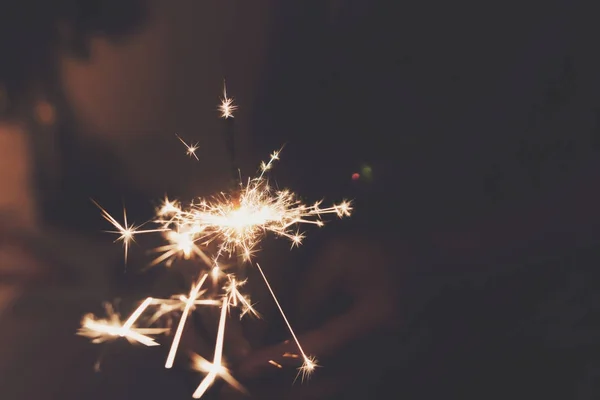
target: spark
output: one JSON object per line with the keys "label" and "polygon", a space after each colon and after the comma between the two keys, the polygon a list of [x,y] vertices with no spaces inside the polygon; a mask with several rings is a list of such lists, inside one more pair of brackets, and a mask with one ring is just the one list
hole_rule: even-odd
{"label": "spark", "polygon": [[212,269],[211,272],[211,277],[213,285],[213,286],[217,285],[218,282],[222,274],[222,272],[218,264],[216,262],[215,265]]}
{"label": "spark", "polygon": [[[321,207],[322,201],[318,201],[311,205],[307,205],[301,202],[296,194],[288,190],[276,190],[270,186],[265,174],[279,158],[280,151],[274,151],[268,161],[261,164],[260,173],[257,177],[248,179],[246,184],[241,184],[239,189],[208,199],[201,198],[186,207],[177,202],[166,199],[152,222],[157,225],[156,229],[140,231],[137,227],[127,225],[127,219],[122,226],[102,208],[104,218],[113,224],[121,235],[119,239],[125,243],[126,254],[135,234],[154,232],[161,232],[166,240],[166,244],[154,250],[160,254],[150,265],[156,265],[164,262],[169,266],[178,255],[187,260],[195,256],[200,258],[207,266],[213,267],[215,261],[224,255],[230,257],[239,253],[244,261],[250,261],[261,239],[268,233],[287,238],[293,247],[301,245],[305,235],[294,227],[304,224],[310,224],[320,227],[324,225],[322,217],[327,214],[334,214],[341,218],[352,215],[352,202],[346,201],[327,207]],[[209,258],[201,248],[217,242],[218,249],[214,259]]]}
{"label": "spark", "polygon": [[173,365],[175,357],[180,341],[187,317],[190,312],[194,306],[201,288],[208,275],[204,274],[199,280],[196,285],[193,286],[185,302],[185,306],[183,311],[175,334],[172,343],[165,365],[165,368],[170,369]]}
{"label": "spark", "polygon": [[158,342],[146,335],[153,335],[165,333],[169,329],[155,328],[137,328],[133,325],[152,302],[152,298],[147,298],[131,315],[123,324],[118,316],[110,305],[106,305],[107,319],[98,319],[92,314],[88,314],[83,317],[81,327],[77,334],[92,339],[92,343],[101,343],[121,337],[126,339],[131,342],[138,342],[147,346],[159,346]]}
{"label": "spark", "polygon": [[295,194],[288,190],[274,190],[263,175],[273,166],[273,162],[280,158],[277,150],[271,156],[270,161],[261,163],[261,172],[258,177],[251,179],[237,191],[222,194],[218,197],[211,200],[202,200],[187,210],[181,210],[172,216],[180,224],[197,224],[202,227],[197,238],[207,243],[215,241],[219,243],[219,254],[231,256],[239,251],[244,261],[250,261],[256,246],[264,235],[269,232],[289,239],[294,247],[302,244],[304,235],[293,228],[300,224],[312,224],[320,227],[324,224],[321,217],[326,214],[335,214],[339,217],[350,216],[352,209],[351,202],[346,201],[322,209],[321,200],[309,206],[301,202]]}
{"label": "spark", "polygon": [[234,99],[227,96],[227,91],[225,82],[224,80],[223,87],[223,97],[220,99],[221,103],[218,108],[221,114],[221,118],[227,119],[230,118],[234,118],[233,112],[237,110],[238,106],[234,104]]}
{"label": "spark", "polygon": [[[174,295],[169,299],[153,299],[152,304],[158,306],[158,308],[152,317],[147,321],[150,325],[162,318],[176,312],[183,312],[189,300],[188,295],[180,294],[178,295]],[[221,300],[209,299],[200,299],[206,293],[206,289],[198,292],[196,299],[193,303],[194,306],[221,306]]]}
{"label": "spark", "polygon": [[156,213],[158,217],[160,217],[164,215],[170,215],[174,214],[178,212],[180,208],[180,205],[178,201],[172,201],[167,198],[166,196],[161,207],[157,209]]}
{"label": "spark", "polygon": [[298,369],[298,373],[296,379],[299,377],[301,378],[301,381],[304,381],[310,377],[314,371],[317,366],[318,368],[318,362],[316,358],[311,356],[308,357],[304,356],[304,361],[302,365]]}
{"label": "spark", "polygon": [[199,143],[197,142],[193,144],[189,144],[184,141],[179,135],[176,135],[177,137],[186,148],[186,154],[191,157],[193,157],[198,161],[200,160],[199,159],[196,153],[196,152],[199,148]]}
{"label": "spark", "polygon": [[226,295],[223,300],[220,317],[212,363],[198,355],[194,355],[194,366],[196,370],[206,372],[207,374],[198,386],[192,397],[197,399],[202,397],[207,390],[212,386],[217,377],[220,377],[236,389],[246,394],[246,392],[243,386],[233,377],[229,371],[223,364],[223,348],[226,319],[230,298]]}
{"label": "spark", "polygon": [[303,359],[303,363],[301,367],[298,368],[298,374],[296,380],[300,375],[303,381],[309,377],[317,366],[317,360],[313,357],[307,356],[303,349],[282,308],[271,286],[262,269],[257,262],[256,266],[260,273],[281,315],[297,347],[300,352]]}
{"label": "spark", "polygon": [[115,227],[118,231],[109,231],[109,233],[115,233],[120,235],[116,241],[123,241],[125,262],[127,262],[129,249],[132,242],[135,242],[135,234],[163,232],[166,229],[161,229],[139,230],[139,227],[128,224],[126,210],[123,208],[123,224],[121,224],[94,200],[91,201],[100,209],[103,217]]}
{"label": "spark", "polygon": [[227,276],[228,280],[228,284],[223,288],[226,294],[230,300],[227,304],[228,306],[230,305],[234,307],[241,307],[242,311],[240,315],[240,320],[244,315],[248,314],[258,318],[260,318],[260,314],[255,310],[249,300],[243,295],[241,293],[238,288],[242,286],[246,283],[246,280],[240,281],[236,280],[235,276],[229,274]]}
{"label": "spark", "polygon": [[173,229],[166,227],[162,229],[163,235],[167,242],[167,244],[158,247],[153,251],[161,254],[151,262],[150,267],[164,262],[169,267],[178,256],[188,260],[194,256],[198,257],[208,266],[212,265],[212,261],[199,246],[197,242],[201,239],[198,235],[202,232],[202,228],[197,225],[191,225],[183,222],[176,225]]}

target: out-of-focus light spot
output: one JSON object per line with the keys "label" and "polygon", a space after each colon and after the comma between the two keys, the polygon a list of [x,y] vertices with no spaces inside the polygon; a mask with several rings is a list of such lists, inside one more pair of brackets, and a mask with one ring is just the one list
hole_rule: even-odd
{"label": "out-of-focus light spot", "polygon": [[366,164],[362,166],[361,170],[361,174],[364,179],[368,180],[372,180],[372,167]]}
{"label": "out-of-focus light spot", "polygon": [[352,180],[355,181],[359,179],[360,179],[360,174],[358,173],[353,173],[352,176]]}
{"label": "out-of-focus light spot", "polygon": [[36,104],[35,108],[35,112],[38,122],[44,125],[48,126],[54,124],[56,121],[56,111],[53,105],[46,101],[41,101]]}

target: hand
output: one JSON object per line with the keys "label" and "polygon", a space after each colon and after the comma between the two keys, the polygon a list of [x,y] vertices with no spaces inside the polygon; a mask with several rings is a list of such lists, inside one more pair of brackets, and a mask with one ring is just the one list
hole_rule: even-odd
{"label": "hand", "polygon": [[[326,246],[311,266],[306,280],[302,286],[297,299],[298,308],[301,312],[300,319],[308,320],[321,312],[323,308],[331,305],[344,295],[350,298],[351,304],[347,309],[328,319],[317,328],[299,335],[298,339],[306,355],[313,355],[326,360],[334,359],[342,354],[353,344],[384,328],[392,326],[396,322],[393,289],[394,283],[388,272],[390,262],[382,245],[359,238],[351,238],[336,241]],[[289,339],[280,344],[255,350],[242,360],[234,371],[236,377],[251,382],[268,373],[282,372],[302,366],[303,358],[294,340]]]}

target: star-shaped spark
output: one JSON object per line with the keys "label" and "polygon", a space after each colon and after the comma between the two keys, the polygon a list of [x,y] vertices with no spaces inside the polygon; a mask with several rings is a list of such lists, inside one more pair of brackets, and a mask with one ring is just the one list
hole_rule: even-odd
{"label": "star-shaped spark", "polygon": [[238,106],[234,104],[234,99],[227,96],[227,91],[225,81],[223,87],[223,98],[220,99],[221,103],[218,108],[221,114],[221,118],[227,119],[230,118],[234,118],[233,112],[237,110]]}
{"label": "star-shaped spark", "polygon": [[182,139],[179,135],[176,135],[177,137],[186,148],[186,154],[191,157],[193,157],[198,161],[200,160],[199,159],[196,153],[196,152],[199,148],[199,142],[197,142],[193,144],[189,144]]}
{"label": "star-shaped spark", "polygon": [[126,210],[123,208],[123,224],[121,224],[94,200],[91,200],[101,211],[103,217],[115,227],[118,231],[107,231],[110,233],[115,233],[120,235],[115,241],[123,241],[125,262],[127,262],[130,244],[135,242],[134,234],[163,232],[166,230],[162,228],[157,229],[139,230],[142,226],[129,225],[128,223]]}
{"label": "star-shaped spark", "polygon": [[209,267],[213,262],[200,247],[199,243],[202,237],[201,234],[204,229],[201,225],[192,221],[181,221],[175,225],[171,225],[171,221],[167,222],[159,219],[154,222],[164,223],[163,236],[167,243],[154,249],[154,252],[161,254],[151,262],[150,266],[154,266],[164,262],[166,266],[171,266],[174,260],[178,257],[188,260],[193,257],[197,257],[201,260]]}
{"label": "star-shaped spark", "polygon": [[310,378],[315,369],[319,366],[318,361],[315,357],[311,356],[304,356],[304,360],[302,365],[298,369],[298,374],[295,376],[297,380],[299,376],[302,382]]}
{"label": "star-shaped spark", "polygon": [[249,299],[245,296],[239,291],[239,287],[243,286],[248,280],[238,281],[233,274],[228,274],[227,277],[228,281],[224,288],[223,288],[227,296],[230,300],[227,304],[228,307],[241,307],[240,319],[244,317],[247,314],[251,315],[255,317],[260,318],[260,314],[254,309]]}

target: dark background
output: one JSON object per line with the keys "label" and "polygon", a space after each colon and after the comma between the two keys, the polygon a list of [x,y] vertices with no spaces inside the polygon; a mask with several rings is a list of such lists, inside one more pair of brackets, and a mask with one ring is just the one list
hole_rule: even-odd
{"label": "dark background", "polygon": [[[380,352],[384,371],[368,393],[373,398],[387,398],[385,390],[404,398],[538,398],[596,399],[598,332],[598,205],[600,81],[596,40],[598,32],[591,6],[566,1],[481,3],[464,1],[406,3],[375,1],[262,1],[258,6],[239,3],[211,5],[185,0],[126,11],[119,4],[101,14],[92,8],[78,20],[82,27],[94,26],[94,15],[103,15],[92,32],[114,31],[122,38],[120,24],[139,32],[115,51],[93,44],[91,64],[64,63],[58,70],[43,71],[47,92],[60,112],[59,124],[50,128],[34,125],[33,130],[52,134],[34,139],[40,156],[38,186],[47,223],[107,241],[95,232],[107,228],[88,199],[92,197],[116,212],[124,201],[136,221],[146,220],[154,205],[148,201],[166,193],[184,197],[215,192],[229,177],[220,173],[227,157],[214,107],[224,77],[241,108],[235,120],[240,167],[249,172],[272,151],[285,144],[275,180],[310,199],[354,198],[357,210],[351,222],[328,225],[331,234],[353,232],[383,238],[396,255],[389,265],[402,297],[400,329],[392,334],[396,346]],[[19,32],[40,33],[25,44],[2,31],[3,48],[36,47],[46,25],[33,21]],[[200,166],[187,159],[171,132],[201,143]],[[111,287],[131,287],[133,279],[115,261]],[[18,69],[2,68],[3,76],[14,77]],[[362,166],[372,167],[372,179],[366,179]],[[350,178],[355,171],[363,174],[357,182]],[[49,165],[60,171],[54,178]]]}

